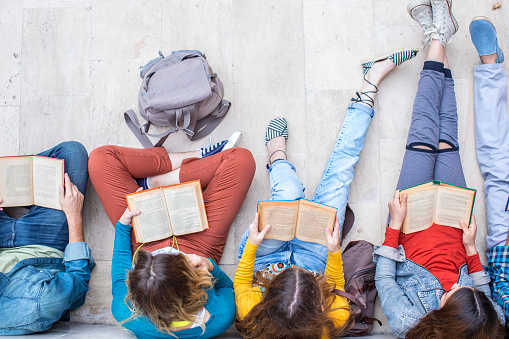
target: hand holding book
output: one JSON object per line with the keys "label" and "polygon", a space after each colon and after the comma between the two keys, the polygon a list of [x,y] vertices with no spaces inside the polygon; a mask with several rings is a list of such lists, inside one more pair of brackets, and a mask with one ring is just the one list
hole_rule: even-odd
{"label": "hand holding book", "polygon": [[339,220],[337,216],[336,214],[333,232],[327,227],[325,230],[326,237],[328,250],[332,253],[336,253],[340,251],[341,250],[340,245],[340,239],[341,241],[340,233],[340,229]]}
{"label": "hand holding book", "polygon": [[469,227],[463,220],[458,221],[463,231],[463,235],[462,239],[463,243],[466,253],[467,256],[469,256],[477,254],[477,252],[475,244],[475,239],[477,227],[476,223],[475,216],[473,216]]}
{"label": "hand holding book", "polygon": [[400,197],[399,191],[396,191],[394,196],[392,200],[388,204],[390,216],[391,218],[390,222],[389,227],[400,231],[407,214],[407,195],[405,194]]}
{"label": "hand holding book", "polygon": [[271,226],[270,225],[266,225],[260,232],[259,229],[259,213],[256,213],[255,217],[253,221],[249,227],[249,240],[253,245],[258,246],[260,245],[265,237],[266,233],[270,230]]}

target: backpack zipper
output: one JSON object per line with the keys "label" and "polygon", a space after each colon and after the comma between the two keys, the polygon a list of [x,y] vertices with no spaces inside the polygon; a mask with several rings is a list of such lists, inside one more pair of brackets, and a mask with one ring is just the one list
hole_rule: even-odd
{"label": "backpack zipper", "polygon": [[355,272],[350,278],[347,284],[345,284],[345,288],[350,285],[350,283],[354,277],[355,277],[369,271],[373,271],[377,268],[367,268],[369,269],[365,269]]}

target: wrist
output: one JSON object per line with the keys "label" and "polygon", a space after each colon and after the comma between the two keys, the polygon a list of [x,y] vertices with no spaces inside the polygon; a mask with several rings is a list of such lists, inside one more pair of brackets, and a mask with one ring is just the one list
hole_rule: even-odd
{"label": "wrist", "polygon": [[478,253],[476,248],[474,243],[473,245],[469,245],[465,246],[466,255],[469,256],[470,256],[474,255]]}
{"label": "wrist", "polygon": [[403,222],[397,221],[395,221],[391,219],[391,220],[389,224],[389,228],[397,230],[401,230]]}

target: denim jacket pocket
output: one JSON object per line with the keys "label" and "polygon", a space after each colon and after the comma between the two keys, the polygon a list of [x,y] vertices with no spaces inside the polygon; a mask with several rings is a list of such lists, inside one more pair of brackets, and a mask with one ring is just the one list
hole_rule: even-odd
{"label": "denim jacket pocket", "polygon": [[432,311],[440,308],[440,298],[443,293],[444,289],[432,289],[434,290],[421,291],[417,292],[420,300],[426,311],[426,315]]}

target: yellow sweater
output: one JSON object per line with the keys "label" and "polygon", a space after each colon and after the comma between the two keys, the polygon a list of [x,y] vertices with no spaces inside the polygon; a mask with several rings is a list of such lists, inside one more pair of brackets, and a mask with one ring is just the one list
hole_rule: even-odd
{"label": "yellow sweater", "polygon": [[[248,240],[234,277],[234,287],[236,310],[238,319],[242,321],[252,308],[264,299],[259,286],[253,286],[253,272],[256,255],[257,246],[254,245]],[[324,274],[327,276],[329,283],[336,282],[336,289],[344,290],[345,281],[344,277],[341,250],[337,253],[333,253],[329,252],[326,266]],[[332,305],[332,309],[337,308],[346,308],[333,311],[330,315],[335,325],[338,327],[344,324],[349,317],[348,304],[347,300],[343,297],[333,296],[335,298]]]}

